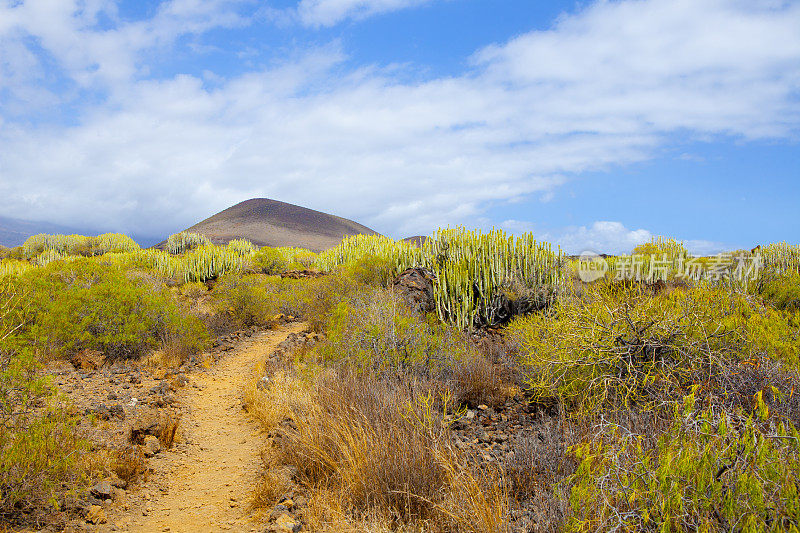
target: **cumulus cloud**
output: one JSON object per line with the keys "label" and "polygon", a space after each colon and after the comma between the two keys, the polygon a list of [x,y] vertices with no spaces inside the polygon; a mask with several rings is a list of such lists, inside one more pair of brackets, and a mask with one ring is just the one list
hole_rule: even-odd
{"label": "cumulus cloud", "polygon": [[[585,252],[613,254],[629,254],[636,246],[650,241],[655,235],[647,229],[629,229],[622,223],[618,221],[596,221],[589,226],[580,226],[563,228],[557,231],[541,232],[537,231],[537,226],[527,221],[507,220],[500,225],[503,229],[516,234],[532,232],[541,239],[560,246],[567,254],[579,255]],[[713,255],[726,251],[732,251],[734,247],[723,243],[697,239],[682,240],[683,244],[692,254],[700,256]]]}
{"label": "cumulus cloud", "polygon": [[348,19],[362,19],[379,14],[419,6],[434,1],[432,0],[301,0],[297,8],[297,14],[302,23],[308,26],[332,26]]}
{"label": "cumulus cloud", "polygon": [[[800,31],[800,4],[711,0],[649,0],[602,2],[560,20],[548,31],[536,31],[475,52],[471,70],[460,76],[400,82],[395,72],[372,68],[346,70],[346,52],[337,46],[307,51],[293,60],[206,86],[202,79],[184,75],[148,80],[140,50],[172,41],[186,32],[201,32],[216,23],[213,13],[228,14],[225,24],[241,23],[229,2],[175,1],[162,5],[152,19],[103,30],[81,21],[85,15],[67,9],[54,19],[58,39],[39,41],[74,80],[107,92],[93,104],[82,107],[78,120],[66,126],[44,128],[19,121],[8,111],[0,127],[0,189],[7,215],[157,234],[173,231],[247,197],[266,196],[350,217],[395,237],[430,232],[435,226],[478,221],[486,206],[552,192],[569,175],[649,159],[668,143],[674,131],[694,138],[723,135],[743,140],[794,137],[800,124]],[[610,222],[599,222],[564,236],[564,243],[621,246],[645,236]],[[318,8],[322,22],[411,4],[398,1],[302,1],[299,7]],[[3,42],[19,48],[17,76],[25,63],[41,65],[41,54],[23,39],[35,26],[0,21]],[[73,43],[107,39],[113,54],[106,56],[87,44],[83,52],[57,52]],[[38,81],[13,81],[7,83],[40,87]],[[5,9],[19,20],[19,7]],[[64,98],[60,92],[35,98]]]}

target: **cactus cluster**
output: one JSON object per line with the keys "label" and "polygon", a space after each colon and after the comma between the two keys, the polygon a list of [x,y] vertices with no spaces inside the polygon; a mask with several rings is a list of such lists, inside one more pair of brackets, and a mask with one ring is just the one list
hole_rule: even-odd
{"label": "cactus cluster", "polygon": [[227,248],[210,245],[198,247],[183,257],[184,281],[189,282],[201,282],[215,278],[225,273],[233,271],[241,271],[245,262],[245,257]]}
{"label": "cactus cluster", "polygon": [[[549,243],[538,241],[529,233],[518,236],[510,235],[501,230],[493,230],[487,233],[458,227],[454,229],[441,229],[405,257],[411,257],[417,249],[420,257],[415,264],[429,268],[436,274],[435,296],[439,317],[464,328],[471,328],[476,318],[490,319],[492,304],[495,296],[511,287],[519,287],[530,290],[559,288],[564,281],[564,258],[559,247],[555,253]],[[414,266],[407,262],[399,267]]]}
{"label": "cactus cluster", "polygon": [[168,252],[174,255],[179,255],[201,246],[206,246],[211,244],[208,238],[204,235],[195,233],[182,232],[176,234],[170,235],[167,241],[166,247]]}
{"label": "cactus cluster", "polygon": [[62,253],[53,249],[49,249],[40,253],[34,260],[35,264],[39,266],[45,266],[50,263],[55,261],[62,260],[70,256]]}
{"label": "cactus cluster", "polygon": [[762,248],[761,252],[765,268],[781,274],[786,273],[800,274],[800,245],[791,245],[786,242],[774,243]]}
{"label": "cactus cluster", "polygon": [[437,277],[434,294],[439,318],[463,328],[472,328],[476,318],[487,318],[494,297],[512,285],[529,289],[558,287],[564,280],[563,256],[560,249],[554,253],[550,244],[538,241],[529,233],[516,237],[494,229],[489,234],[459,227],[452,229],[441,229],[419,246],[385,237],[359,235],[347,238],[337,247],[318,256],[317,266],[326,271],[340,265],[358,261],[367,256],[374,256],[393,262],[398,271],[413,266],[429,268]]}
{"label": "cactus cluster", "polygon": [[17,276],[34,267],[32,264],[26,261],[21,261],[5,259],[0,262],[0,278],[7,276]]}
{"label": "cactus cluster", "polygon": [[358,262],[368,256],[373,256],[392,261],[399,266],[404,265],[413,265],[419,263],[421,256],[420,250],[405,242],[378,235],[365,235],[359,234],[344,238],[339,245],[318,255],[315,264],[318,269],[325,271],[330,271],[339,266]]}

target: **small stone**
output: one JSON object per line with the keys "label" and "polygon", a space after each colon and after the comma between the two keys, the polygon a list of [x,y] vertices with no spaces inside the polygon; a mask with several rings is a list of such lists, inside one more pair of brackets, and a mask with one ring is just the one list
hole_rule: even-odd
{"label": "small stone", "polygon": [[295,504],[293,500],[289,498],[286,498],[280,502],[281,505],[285,507],[289,510],[293,510],[295,506]]}
{"label": "small stone", "polygon": [[476,415],[475,411],[473,410],[468,410],[466,414],[466,418],[469,419],[474,419]]}
{"label": "small stone", "polygon": [[290,515],[286,513],[284,513],[277,518],[270,528],[270,531],[284,533],[295,533],[301,530],[301,526],[300,522]]}
{"label": "small stone", "polygon": [[158,438],[152,435],[148,435],[144,437],[143,452],[147,457],[151,457],[157,454],[161,451],[161,446]]}
{"label": "small stone", "polygon": [[100,506],[96,505],[91,505],[87,513],[86,522],[93,524],[105,524],[107,521],[107,517],[105,512]]}
{"label": "small stone", "polygon": [[484,404],[482,404],[478,406],[478,408],[479,410],[484,411],[488,409],[488,406]]}
{"label": "small stone", "polygon": [[102,500],[106,500],[111,498],[113,493],[111,484],[107,481],[101,481],[94,485],[90,490],[91,495],[97,498]]}

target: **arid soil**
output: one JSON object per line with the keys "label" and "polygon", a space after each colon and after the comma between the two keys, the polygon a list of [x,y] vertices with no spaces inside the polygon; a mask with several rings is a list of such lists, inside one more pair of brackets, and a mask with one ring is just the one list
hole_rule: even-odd
{"label": "arid soil", "polygon": [[[52,363],[47,369],[57,387],[84,416],[81,425],[86,435],[112,449],[126,448],[146,451],[145,473],[128,486],[115,476],[98,484],[86,501],[78,501],[78,508],[64,514],[64,518],[53,517],[59,531],[203,532],[220,531],[248,532],[265,530],[264,517],[254,516],[249,508],[250,498],[262,467],[260,456],[265,441],[260,426],[243,408],[242,393],[244,386],[254,377],[253,370],[259,361],[263,362],[287,336],[307,329],[304,323],[281,324],[273,330],[240,332],[218,341],[214,350],[168,376],[153,376],[146,369],[121,363],[108,364],[96,369],[75,369],[67,362]],[[160,450],[155,437],[148,436],[156,450],[130,443],[131,428],[146,427],[148,418],[180,420],[174,446]],[[77,514],[81,519],[68,519]]]}
{"label": "arid soil", "polygon": [[259,425],[243,410],[241,394],[257,361],[266,357],[288,334],[302,331],[306,326],[294,323],[285,325],[275,330],[262,332],[239,342],[207,372],[190,375],[191,385],[181,397],[184,408],[182,441],[170,450],[157,455],[151,462],[152,472],[149,482],[141,489],[147,496],[131,508],[118,525],[119,529],[132,532],[175,531],[195,532],[228,530],[233,531],[258,531],[257,524],[251,522],[248,507],[249,497],[257,481],[261,466],[259,453],[263,446]]}

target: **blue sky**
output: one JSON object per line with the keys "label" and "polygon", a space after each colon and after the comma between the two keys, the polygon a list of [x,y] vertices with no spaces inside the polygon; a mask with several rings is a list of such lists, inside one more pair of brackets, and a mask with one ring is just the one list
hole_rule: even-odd
{"label": "blue sky", "polygon": [[800,241],[800,3],[775,0],[634,0],[566,2],[523,0],[181,0],[117,2],[109,0],[0,0],[0,215],[159,238],[246,198],[269,197],[352,218],[394,237],[429,233],[438,226],[459,225],[533,232],[572,251],[624,252],[653,235],[676,236],[701,253],[783,240]]}

